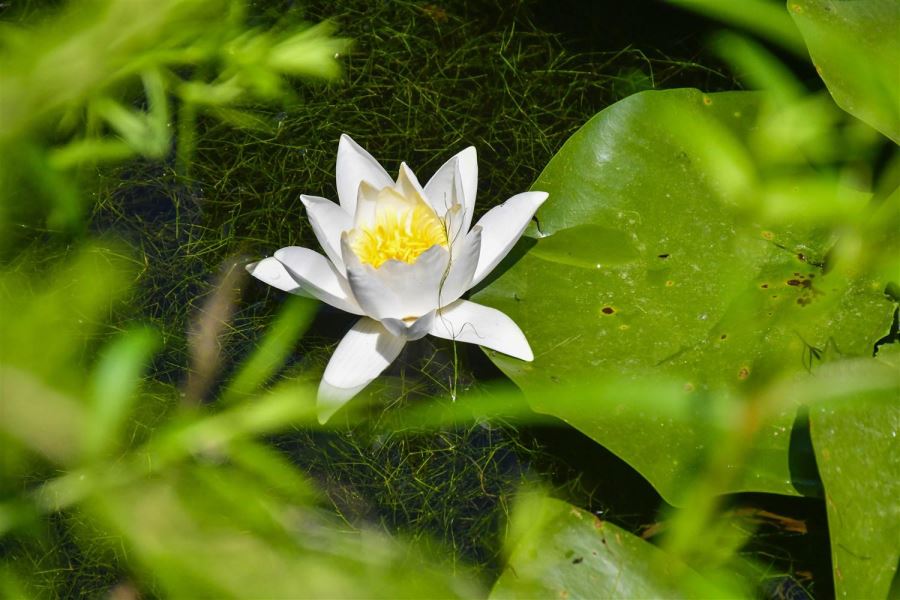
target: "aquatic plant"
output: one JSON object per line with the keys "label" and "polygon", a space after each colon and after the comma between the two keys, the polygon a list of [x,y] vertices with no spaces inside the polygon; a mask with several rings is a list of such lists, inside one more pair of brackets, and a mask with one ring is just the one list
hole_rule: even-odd
{"label": "aquatic plant", "polygon": [[318,394],[319,416],[322,423],[390,365],[408,341],[416,341],[428,334],[456,341],[472,342],[530,362],[534,356],[521,330],[502,312],[459,298],[479,282],[508,254],[547,195],[542,192],[521,193],[489,211],[471,228],[477,185],[477,159],[474,147],[467,148],[446,162],[423,187],[404,162],[395,183],[378,162],[347,135],[342,135],[338,149],[336,173],[339,205],[320,197],[301,196],[316,236],[327,257],[303,247],[287,247],[276,251],[273,257],[248,265],[248,271],[255,277],[285,291],[310,295],[341,310],[363,316],[342,340],[325,370]]}

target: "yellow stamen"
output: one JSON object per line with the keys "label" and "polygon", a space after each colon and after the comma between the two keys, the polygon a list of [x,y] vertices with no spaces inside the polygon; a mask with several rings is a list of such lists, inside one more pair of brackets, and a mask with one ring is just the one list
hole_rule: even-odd
{"label": "yellow stamen", "polygon": [[421,254],[436,245],[448,248],[447,234],[443,223],[429,206],[423,203],[419,203],[412,206],[379,206],[376,212],[375,221],[372,225],[355,229],[350,240],[351,248],[360,260],[377,268],[390,259],[413,264]]}

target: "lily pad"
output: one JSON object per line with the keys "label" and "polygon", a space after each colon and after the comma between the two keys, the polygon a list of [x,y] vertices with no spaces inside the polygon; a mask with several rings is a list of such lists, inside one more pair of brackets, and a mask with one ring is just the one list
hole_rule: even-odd
{"label": "lily pad", "polygon": [[[810,412],[811,434],[820,473],[824,484],[833,562],[836,596],[843,598],[888,598],[900,558],[900,391],[900,364],[870,359],[848,369],[838,363],[828,376],[864,383],[864,390],[852,390],[813,404]],[[872,385],[879,380],[882,385]]]}
{"label": "lily pad", "polygon": [[[886,282],[856,280],[838,272],[825,273],[824,260],[832,241],[826,234],[805,228],[770,229],[749,219],[732,199],[756,177],[741,149],[744,137],[753,126],[762,96],[746,91],[704,95],[696,89],[642,92],[605,109],[574,134],[548,165],[533,187],[550,193],[516,263],[475,296],[476,301],[501,309],[520,325],[532,344],[536,360],[529,364],[494,353],[488,355],[523,390],[535,410],[560,417],[621,457],[644,475],[668,502],[678,504],[678,492],[702,462],[709,447],[709,419],[702,418],[711,398],[721,394],[741,396],[774,377],[804,372],[829,355],[862,356],[871,354],[873,344],[889,328],[892,306],[882,293]],[[694,418],[658,419],[651,413],[617,417],[600,409],[609,405],[585,394],[581,403],[556,403],[546,389],[614,375],[640,381],[652,376],[677,380],[692,400]],[[762,426],[746,465],[736,467],[728,490],[798,494],[788,459],[796,407],[788,398]]]}
{"label": "lily pad", "polygon": [[521,507],[514,514],[513,531],[524,529],[512,547],[507,566],[495,584],[490,595],[490,599],[525,598],[650,598],[699,596],[710,590],[699,574],[673,560],[652,544],[613,524],[559,500],[540,497],[523,511]]}
{"label": "lily pad", "polygon": [[894,0],[788,0],[788,8],[806,43],[815,66],[837,104],[846,111],[873,127],[900,144],[900,37],[900,5]]}

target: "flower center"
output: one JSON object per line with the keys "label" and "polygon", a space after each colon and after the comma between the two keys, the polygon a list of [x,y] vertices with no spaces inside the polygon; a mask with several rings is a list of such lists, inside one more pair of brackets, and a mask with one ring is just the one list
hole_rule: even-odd
{"label": "flower center", "polygon": [[377,210],[374,221],[371,225],[356,228],[349,244],[361,262],[369,264],[377,268],[390,259],[413,264],[421,254],[437,244],[447,249],[447,235],[444,224],[430,207],[424,204],[420,204],[413,206],[382,206]]}

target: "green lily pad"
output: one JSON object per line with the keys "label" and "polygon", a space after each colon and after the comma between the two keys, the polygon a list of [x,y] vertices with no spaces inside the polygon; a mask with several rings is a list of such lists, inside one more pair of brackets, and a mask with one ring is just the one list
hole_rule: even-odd
{"label": "green lily pad", "polygon": [[708,584],[696,572],[673,560],[656,546],[613,524],[559,500],[541,498],[527,504],[525,511],[520,505],[513,517],[512,531],[519,534],[512,545],[507,567],[496,582],[489,597],[496,600],[511,598],[634,598],[699,597],[711,591]]}
{"label": "green lily pad", "polygon": [[806,43],[815,66],[837,104],[846,111],[878,130],[896,143],[900,143],[900,37],[900,5],[894,0],[788,0],[788,8]]}
{"label": "green lily pad", "polygon": [[[892,307],[882,293],[886,282],[856,280],[838,272],[824,273],[824,258],[833,240],[808,228],[769,229],[748,219],[732,199],[756,177],[741,149],[744,136],[753,126],[762,96],[747,91],[705,95],[693,89],[638,93],[602,111],[567,141],[533,186],[551,195],[538,214],[539,229],[532,229],[522,246],[530,246],[514,265],[475,295],[474,299],[504,311],[520,325],[532,344],[536,360],[529,364],[495,353],[488,355],[524,391],[533,409],[560,417],[621,457],[644,475],[668,502],[678,504],[678,493],[709,451],[710,419],[703,418],[711,398],[724,394],[741,396],[774,377],[803,372],[830,355],[862,356],[871,354],[873,343],[889,329]],[[695,417],[659,418],[651,412],[617,415],[603,411],[610,399],[585,394],[581,403],[557,403],[547,390],[610,376],[641,381],[649,377],[679,381]],[[763,424],[745,466],[737,465],[727,491],[760,491],[798,495],[789,460],[792,426],[798,408],[789,399]]]}
{"label": "green lily pad", "polygon": [[811,434],[820,473],[824,484],[833,562],[836,596],[842,598],[888,598],[900,557],[900,390],[900,365],[872,359],[848,369],[839,363],[826,376],[860,382],[862,390],[852,390],[813,404],[810,412]]}

